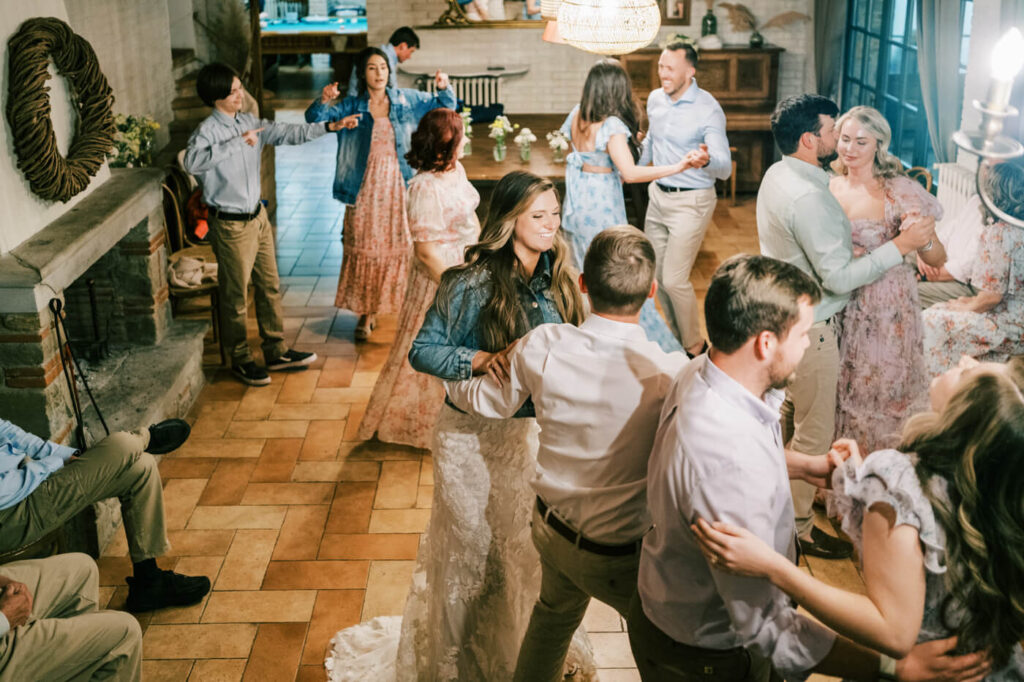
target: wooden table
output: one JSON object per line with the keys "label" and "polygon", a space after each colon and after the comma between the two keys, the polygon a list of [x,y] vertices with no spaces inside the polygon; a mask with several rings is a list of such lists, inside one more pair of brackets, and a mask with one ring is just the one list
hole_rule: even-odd
{"label": "wooden table", "polygon": [[509,116],[511,123],[530,128],[538,140],[531,145],[531,157],[529,162],[520,161],[519,148],[512,140],[519,131],[506,138],[506,159],[497,163],[492,156],[496,141],[488,136],[489,128],[487,123],[473,123],[472,153],[461,160],[470,181],[479,189],[492,187],[501,177],[514,170],[525,170],[560,184],[564,182],[565,163],[555,163],[546,138],[547,133],[558,129],[566,116],[562,114],[521,114]]}

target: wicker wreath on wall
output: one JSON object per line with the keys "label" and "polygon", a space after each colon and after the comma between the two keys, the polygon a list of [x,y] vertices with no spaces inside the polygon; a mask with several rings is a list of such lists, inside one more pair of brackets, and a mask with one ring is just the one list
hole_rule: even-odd
{"label": "wicker wreath on wall", "polygon": [[[23,23],[8,42],[9,76],[6,116],[11,129],[18,168],[23,172],[33,192],[46,200],[65,202],[85,189],[102,166],[113,143],[115,131],[112,109],[113,94],[90,44],[58,18],[32,18]],[[50,77],[48,65],[51,58],[59,74],[67,79],[72,89],[72,101],[78,117],[75,133],[66,158],[59,152],[52,124],[49,90],[45,83]]]}

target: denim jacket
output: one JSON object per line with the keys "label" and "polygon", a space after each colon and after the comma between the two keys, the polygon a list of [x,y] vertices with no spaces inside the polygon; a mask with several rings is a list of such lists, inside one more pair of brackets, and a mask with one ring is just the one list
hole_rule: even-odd
{"label": "denim jacket", "polygon": [[[368,92],[358,96],[350,96],[333,105],[326,105],[316,98],[305,112],[306,121],[311,123],[338,120],[356,113],[362,114],[357,128],[337,130],[338,144],[336,175],[333,188],[334,198],[348,205],[354,205],[364,177],[372,136],[373,118],[369,111]],[[389,119],[395,134],[396,152],[404,181],[408,183],[415,171],[408,166],[405,155],[409,149],[411,136],[423,116],[432,109],[444,107],[455,109],[456,99],[451,87],[439,91],[434,95],[412,89],[388,87],[386,91],[390,102]]]}
{"label": "denim jacket", "polygon": [[[478,323],[481,311],[491,297],[490,271],[482,266],[459,272],[459,278],[451,290],[451,298],[447,303],[447,316],[442,312],[436,299],[427,312],[422,326],[410,349],[409,362],[415,370],[447,380],[468,380],[472,375],[472,359],[482,346]],[[519,280],[518,294],[528,331],[542,324],[563,322],[554,302],[551,291],[551,256],[548,252],[541,255],[532,278],[527,282]],[[534,417],[532,401],[528,401],[514,417]]]}

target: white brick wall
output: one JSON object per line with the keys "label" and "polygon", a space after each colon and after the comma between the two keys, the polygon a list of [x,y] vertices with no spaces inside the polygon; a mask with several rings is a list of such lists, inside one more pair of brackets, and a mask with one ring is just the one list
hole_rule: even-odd
{"label": "white brick wall", "polygon": [[149,115],[161,125],[156,142],[157,149],[168,142],[168,125],[174,116],[171,105],[175,92],[172,69],[169,13],[166,0],[65,0],[70,24],[74,30],[90,42],[115,96],[114,113]]}
{"label": "white brick wall", "polygon": [[[526,76],[506,79],[503,95],[508,113],[550,113],[567,112],[578,100],[587,71],[599,57],[571,47],[546,43],[540,40],[542,22],[535,28],[487,29],[483,28],[449,29],[416,28],[421,40],[421,48],[406,65],[411,67],[439,65],[443,67],[507,64],[526,64],[531,70]],[[769,29],[763,33],[766,41],[786,48],[780,59],[779,96],[783,97],[808,90],[813,81],[812,66],[813,33],[809,21],[780,29]],[[394,29],[403,24],[417,27],[431,24],[446,9],[442,0],[367,0],[370,45],[376,45],[386,41]],[[763,23],[782,11],[797,10],[812,16],[813,0],[748,0],[747,5]],[[707,7],[699,0],[692,1],[690,26],[662,26],[658,40],[677,32],[698,38],[700,30],[700,19]],[[725,42],[746,43],[750,34],[732,32],[724,10],[716,8],[719,32]],[[400,78],[400,85],[412,87],[412,79]]]}

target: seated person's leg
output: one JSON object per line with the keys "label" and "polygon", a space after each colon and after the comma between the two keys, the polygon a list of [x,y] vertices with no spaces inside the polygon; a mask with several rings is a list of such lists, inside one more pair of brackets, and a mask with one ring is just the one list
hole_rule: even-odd
{"label": "seated person's leg", "polygon": [[4,538],[22,538],[14,547],[31,542],[63,524],[88,505],[114,496],[120,500],[127,538],[133,565],[134,579],[129,580],[128,610],[139,611],[196,603],[209,591],[210,583],[206,577],[190,578],[159,569],[154,559],[169,550],[165,529],[162,488],[156,461],[149,451],[167,452],[181,445],[188,436],[188,425],[180,420],[169,420],[144,431],[114,433],[87,450],[48,478],[14,509],[6,510]]}
{"label": "seated person's leg", "polygon": [[[25,623],[13,615],[13,609],[3,609],[16,619],[10,632],[0,639],[0,682],[36,679],[40,680],[101,677],[105,679],[138,680],[140,675],[141,649],[141,632],[136,620],[128,614],[116,612],[95,612],[98,596],[96,564],[87,555],[66,554],[39,560],[16,562],[0,567],[0,578],[21,583],[33,600],[31,611]],[[0,600],[0,610],[10,601],[6,593]]]}
{"label": "seated person's leg", "polygon": [[978,291],[968,284],[954,280],[937,282],[927,281],[918,281],[918,287],[919,301],[921,309],[926,309],[935,304],[966,296],[975,296]]}

